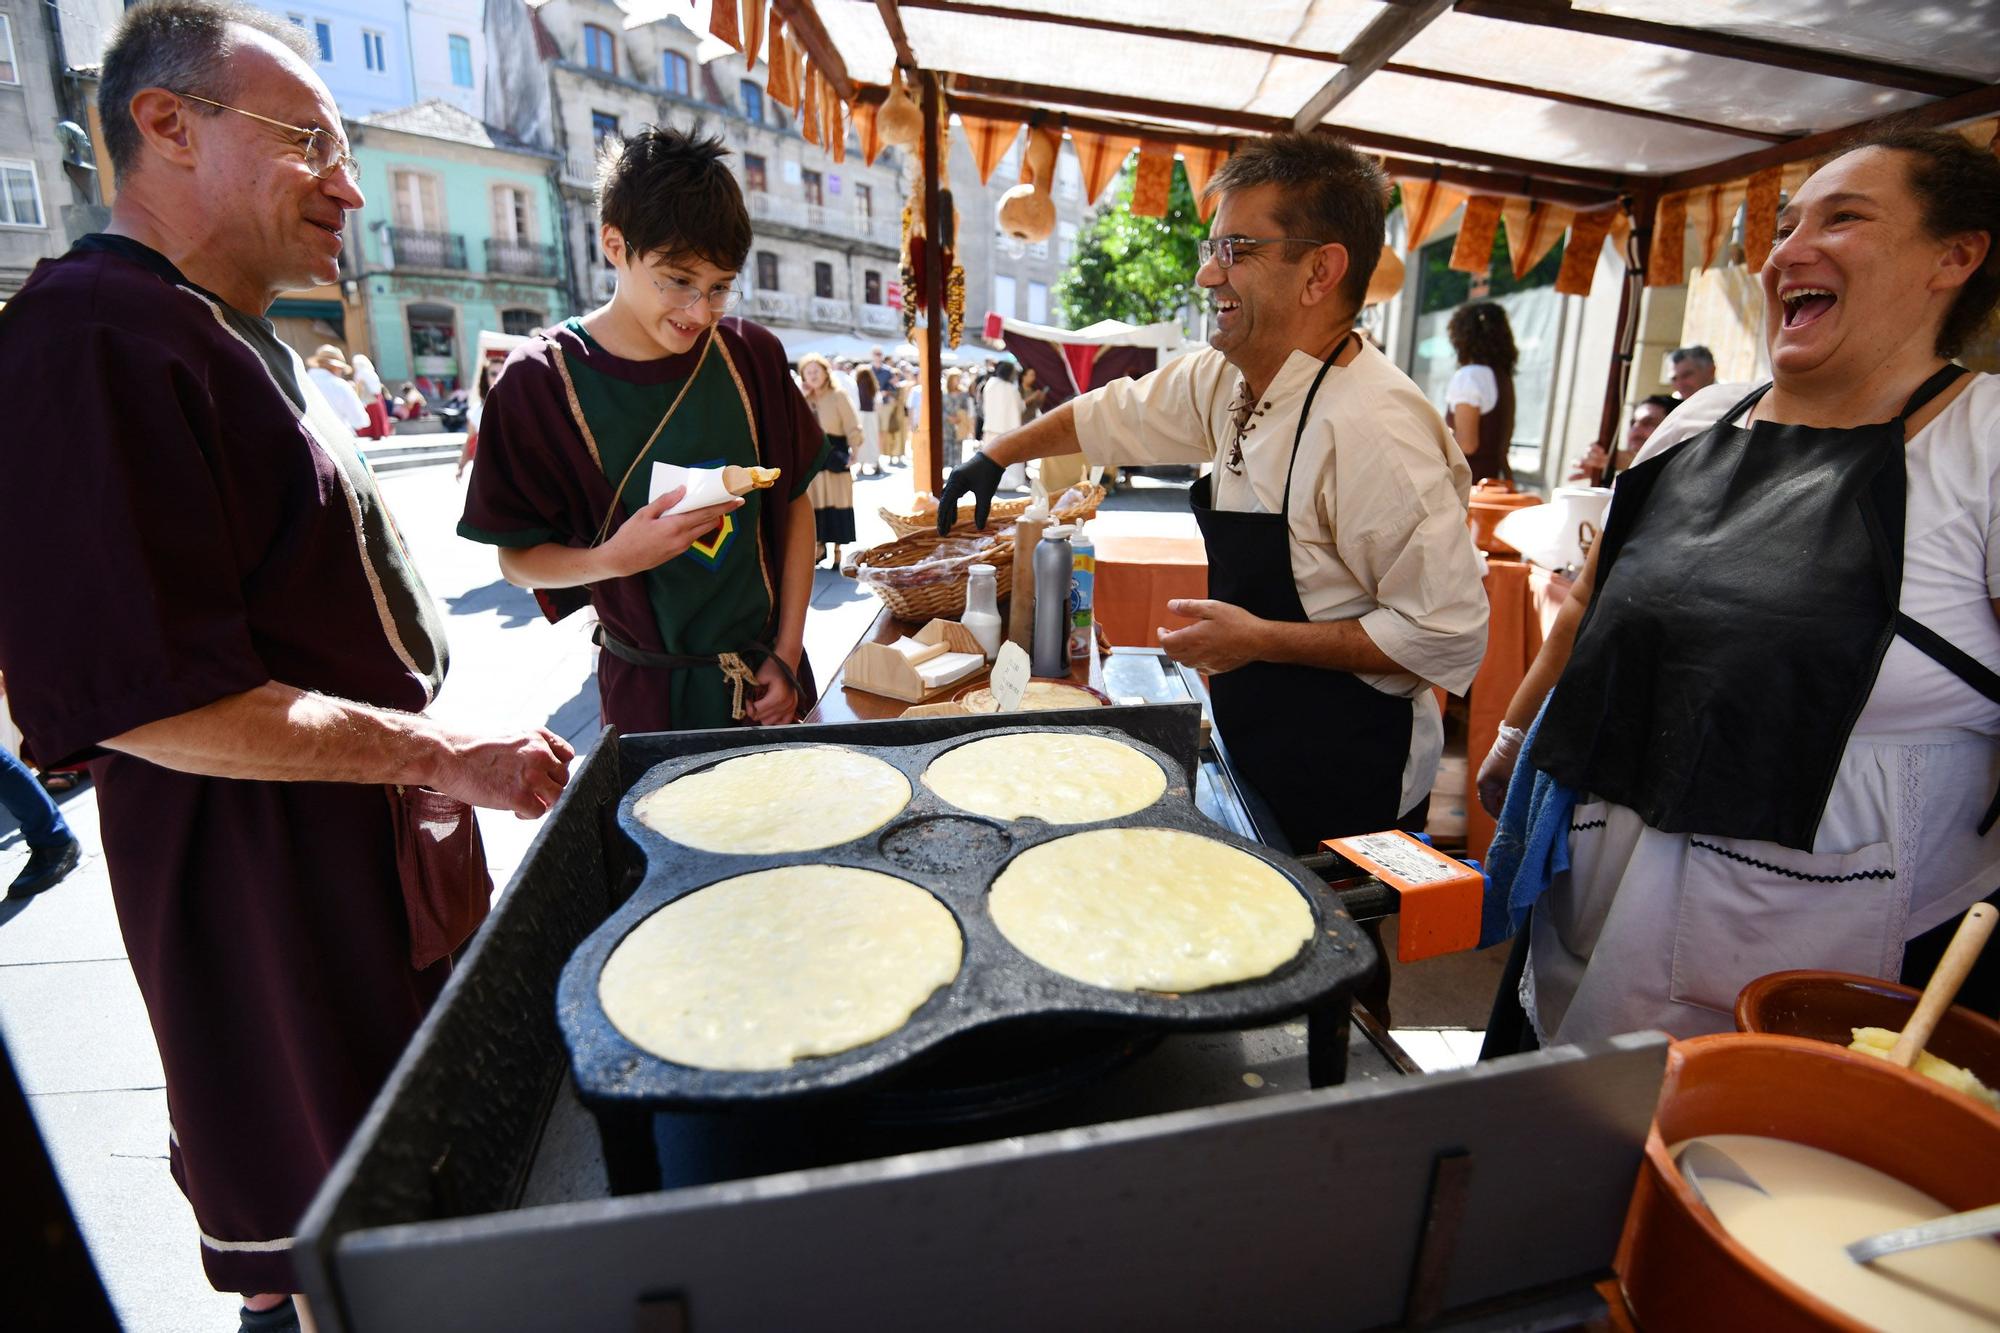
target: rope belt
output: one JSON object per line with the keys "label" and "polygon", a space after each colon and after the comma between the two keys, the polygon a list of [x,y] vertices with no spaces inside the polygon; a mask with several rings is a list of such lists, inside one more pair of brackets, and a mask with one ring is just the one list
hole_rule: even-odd
{"label": "rope belt", "polygon": [[804,698],[802,687],[792,667],[768,645],[754,642],[742,650],[708,655],[657,653],[630,645],[608,632],[601,622],[592,631],[592,640],[605,651],[629,664],[656,669],[716,668],[721,670],[732,691],[731,718],[736,721],[744,719],[746,692],[757,684],[756,671],[748,659],[775,661],[799,700]]}

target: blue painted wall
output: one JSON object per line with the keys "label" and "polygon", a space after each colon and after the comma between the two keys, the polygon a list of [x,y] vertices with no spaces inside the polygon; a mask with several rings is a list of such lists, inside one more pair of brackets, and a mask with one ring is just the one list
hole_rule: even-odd
{"label": "blue painted wall", "polygon": [[[256,0],[257,8],[299,23],[309,37],[317,38],[318,25],[326,24],[331,59],[322,59],[316,66],[344,117],[353,118],[414,105],[416,97],[404,0]],[[380,34],[381,71],[370,70],[364,35],[368,31]]]}

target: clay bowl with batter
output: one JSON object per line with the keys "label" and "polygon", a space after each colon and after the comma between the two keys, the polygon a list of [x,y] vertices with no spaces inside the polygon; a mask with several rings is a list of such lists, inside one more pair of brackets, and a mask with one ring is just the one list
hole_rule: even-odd
{"label": "clay bowl with batter", "polygon": [[[1875,1027],[1899,1033],[1909,1021],[1921,992],[1914,988],[1866,976],[1829,971],[1797,970],[1770,974],[1750,982],[1739,995],[1733,1012],[1739,1032],[1797,1036],[1845,1047],[1850,1044],[1854,1027]],[[2000,1089],[2000,1023],[1962,1006],[1949,1007],[1924,1049],[1936,1057],[1966,1069],[1988,1087]]]}

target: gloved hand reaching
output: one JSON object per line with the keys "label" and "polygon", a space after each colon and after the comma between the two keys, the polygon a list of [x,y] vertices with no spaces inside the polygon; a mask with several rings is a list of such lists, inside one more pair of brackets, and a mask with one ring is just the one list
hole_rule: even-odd
{"label": "gloved hand reaching", "polygon": [[952,470],[946,479],[939,503],[937,530],[940,536],[947,534],[956,520],[959,499],[969,494],[974,497],[974,524],[976,529],[985,530],[993,498],[1003,477],[1004,468],[982,452],[976,452],[966,463]]}
{"label": "gloved hand reaching", "polygon": [[1477,791],[1481,806],[1495,818],[1499,817],[1525,738],[1525,730],[1502,723],[1493,746],[1479,768],[1477,779]]}

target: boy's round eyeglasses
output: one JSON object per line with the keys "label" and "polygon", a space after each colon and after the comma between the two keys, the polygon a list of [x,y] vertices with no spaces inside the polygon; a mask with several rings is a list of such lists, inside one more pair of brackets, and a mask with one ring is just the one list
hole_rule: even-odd
{"label": "boy's round eyeglasses", "polygon": [[1217,262],[1222,269],[1229,269],[1240,258],[1254,252],[1257,247],[1275,244],[1289,244],[1317,246],[1327,243],[1316,239],[1287,237],[1256,238],[1237,236],[1225,236],[1198,241],[1198,263],[1205,265],[1212,261]]}
{"label": "boy's round eyeglasses", "polygon": [[304,162],[308,171],[317,178],[324,178],[344,166],[351,175],[358,175],[358,169],[351,152],[338,136],[325,129],[297,126],[197,95],[175,91],[174,96],[245,116],[302,137]]}
{"label": "boy's round eyeglasses", "polygon": [[741,289],[735,287],[704,293],[695,285],[676,278],[668,277],[664,279],[649,272],[648,277],[670,309],[677,311],[690,309],[705,299],[711,311],[719,315],[725,314],[737,306],[743,294]]}

